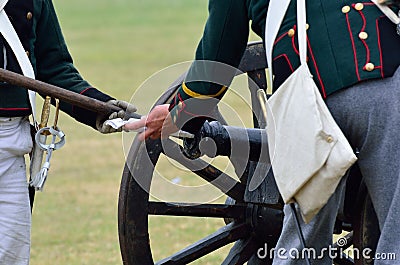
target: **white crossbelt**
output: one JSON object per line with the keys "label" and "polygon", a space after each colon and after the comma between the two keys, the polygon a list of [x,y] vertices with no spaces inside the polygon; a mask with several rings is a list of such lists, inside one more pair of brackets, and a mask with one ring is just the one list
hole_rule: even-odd
{"label": "white crossbelt", "polygon": [[3,10],[8,1],[9,0],[0,0],[0,10]]}
{"label": "white crossbelt", "polygon": [[[34,79],[35,77],[34,71],[30,61],[15,30],[10,21],[4,9],[5,5],[7,4],[8,0],[0,0],[0,32],[11,48],[21,68],[23,75]],[[36,118],[36,108],[35,106],[36,94],[34,91],[28,90],[29,99],[32,111],[32,116],[35,126],[37,125]]]}
{"label": "white crossbelt", "polygon": [[[34,71],[31,63],[14,28],[5,11],[4,8],[8,1],[9,0],[0,0],[0,32],[11,48],[16,58],[24,76],[26,76],[35,79]],[[42,163],[44,151],[38,144],[37,140],[32,153],[30,167],[31,178],[30,185],[34,187],[37,190],[42,190],[46,179],[50,163],[51,151],[46,158],[46,162],[42,168]],[[38,131],[39,127],[36,118],[36,92],[29,90],[28,91],[29,100],[32,112],[32,118],[34,126]],[[47,151],[50,150],[55,150],[55,148],[48,148]],[[47,136],[43,136],[44,142]],[[7,59],[5,56],[5,66]],[[55,137],[53,137],[53,142],[55,141]],[[64,144],[64,136],[62,141]]]}

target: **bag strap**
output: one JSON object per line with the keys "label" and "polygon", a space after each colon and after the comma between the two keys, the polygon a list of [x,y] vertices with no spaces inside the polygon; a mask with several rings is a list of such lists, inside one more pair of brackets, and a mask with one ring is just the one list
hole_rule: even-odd
{"label": "bag strap", "polygon": [[297,0],[297,31],[298,37],[299,53],[301,65],[307,65],[307,43],[306,22],[306,4],[305,0]]}
{"label": "bag strap", "polygon": [[267,84],[270,86],[270,91],[274,91],[272,89],[273,81],[272,56],[274,43],[283,20],[291,0],[270,0],[266,17],[265,34],[265,43],[266,57],[268,68]]}
{"label": "bag strap", "polygon": [[[272,57],[274,43],[285,15],[290,4],[291,0],[270,0],[269,3],[266,19],[265,34],[265,41],[266,55],[268,67],[268,84],[272,87],[273,82]],[[305,0],[297,0],[297,29],[299,48],[299,52],[301,65],[307,65],[306,59],[307,57],[307,46],[306,23],[306,7]]]}
{"label": "bag strap", "polygon": [[[24,75],[33,79],[35,78],[34,70],[30,61],[13,26],[12,25],[3,7],[7,4],[8,0],[0,0],[0,32],[11,48],[14,53]],[[28,90],[29,99],[32,111],[33,120],[36,127],[37,124],[36,119],[36,104],[35,102],[36,98],[36,94],[34,91]]]}

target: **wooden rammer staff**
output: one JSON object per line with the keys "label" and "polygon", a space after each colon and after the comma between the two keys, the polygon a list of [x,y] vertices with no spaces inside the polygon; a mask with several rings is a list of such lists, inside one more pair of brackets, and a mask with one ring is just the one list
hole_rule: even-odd
{"label": "wooden rammer staff", "polygon": [[[109,115],[114,112],[121,110],[119,107],[85,96],[50,84],[30,78],[24,76],[4,69],[0,69],[0,81],[6,82],[12,85],[23,87],[28,89],[39,93],[43,95],[52,97],[76,106],[95,112],[100,114]],[[142,115],[135,113],[130,113],[129,116],[133,118],[140,118]]]}

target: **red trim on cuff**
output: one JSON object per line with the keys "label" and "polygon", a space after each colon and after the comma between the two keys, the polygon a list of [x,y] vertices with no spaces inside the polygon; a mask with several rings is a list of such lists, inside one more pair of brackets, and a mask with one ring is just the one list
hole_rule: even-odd
{"label": "red trim on cuff", "polygon": [[87,91],[93,87],[89,87],[85,89],[78,94],[82,94],[81,95],[83,94]]}
{"label": "red trim on cuff", "polygon": [[[85,89],[80,92],[79,94],[83,95],[85,92],[92,88],[93,87],[89,87]],[[72,105],[71,110],[72,108],[72,113],[76,112],[75,111],[75,105]]]}

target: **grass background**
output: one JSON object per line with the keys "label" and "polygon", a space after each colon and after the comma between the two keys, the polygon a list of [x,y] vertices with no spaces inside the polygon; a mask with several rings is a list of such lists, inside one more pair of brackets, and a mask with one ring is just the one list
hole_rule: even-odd
{"label": "grass background", "polygon": [[[152,74],[171,65],[192,59],[207,16],[207,0],[201,0],[75,0],[53,0],[70,51],[81,74],[93,85],[119,99],[129,100],[137,88]],[[101,135],[92,129],[79,124],[66,115],[62,115],[59,124],[67,136],[67,145],[62,149],[54,153],[49,177],[44,192],[37,194],[33,213],[31,265],[117,264],[121,264],[118,239],[117,222],[117,209],[119,185],[125,158],[122,145],[121,134]],[[161,218],[152,221],[152,242],[155,258],[159,259],[205,235],[209,234],[222,225],[220,220],[203,219]],[[199,260],[196,264],[216,264],[223,259],[226,249],[216,255]],[[154,101],[167,87],[167,83],[155,88],[160,94],[150,96],[137,104],[150,107]],[[145,109],[139,109],[142,114]]]}

